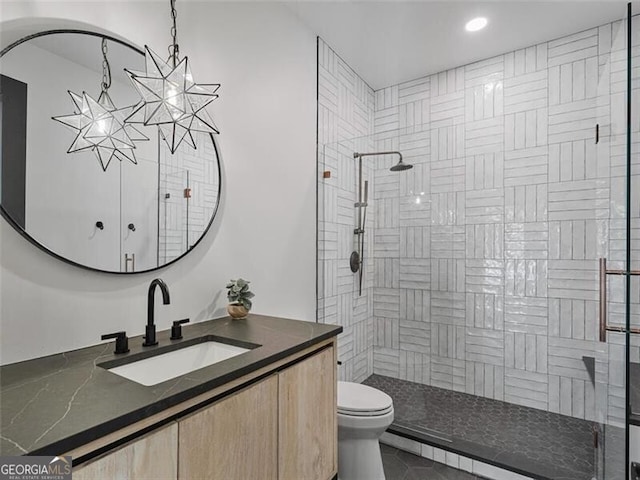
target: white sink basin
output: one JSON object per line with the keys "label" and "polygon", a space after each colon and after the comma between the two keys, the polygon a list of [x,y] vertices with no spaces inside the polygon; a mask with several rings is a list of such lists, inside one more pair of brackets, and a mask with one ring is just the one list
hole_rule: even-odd
{"label": "white sink basin", "polygon": [[249,351],[250,349],[213,341],[207,341],[194,345],[108,369],[111,372],[146,386],[151,386],[169,380]]}

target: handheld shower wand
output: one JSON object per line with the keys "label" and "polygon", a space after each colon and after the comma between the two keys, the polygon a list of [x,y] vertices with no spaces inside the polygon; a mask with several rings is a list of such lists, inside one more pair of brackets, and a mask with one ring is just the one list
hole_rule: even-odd
{"label": "handheld shower wand", "polygon": [[360,228],[360,256],[359,261],[360,265],[359,274],[359,295],[363,294],[362,293],[362,287],[364,264],[363,265],[364,257],[364,244],[365,246],[364,236],[366,220],[366,215],[368,203],[368,181],[364,181],[364,210],[362,216],[362,222]]}

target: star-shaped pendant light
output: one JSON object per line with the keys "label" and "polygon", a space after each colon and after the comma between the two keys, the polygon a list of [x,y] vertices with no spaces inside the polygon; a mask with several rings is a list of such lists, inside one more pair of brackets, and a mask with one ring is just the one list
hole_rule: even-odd
{"label": "star-shaped pendant light", "polygon": [[66,153],[72,153],[86,151],[93,151],[97,157],[104,172],[114,157],[121,161],[125,159],[137,164],[134,152],[135,146],[134,141],[149,140],[138,129],[131,125],[125,123],[125,119],[134,111],[135,106],[116,108],[108,93],[111,82],[110,71],[106,56],[107,50],[105,38],[102,42],[103,58],[103,72],[102,91],[97,101],[85,92],[80,95],[70,91],[68,92],[75,107],[73,114],[51,118],[69,127],[76,132],[76,137]]}
{"label": "star-shaped pendant light", "polygon": [[160,134],[167,144],[172,153],[175,153],[182,141],[186,141],[191,147],[197,148],[192,132],[219,133],[213,121],[204,108],[219,96],[216,93],[220,84],[196,84],[193,80],[186,56],[174,66],[164,61],[146,46],[146,73],[134,72],[125,69],[142,98],[142,100],[125,122],[157,126]]}
{"label": "star-shaped pendant light", "polygon": [[149,140],[140,131],[124,122],[125,118],[134,110],[134,105],[118,109],[114,105],[107,92],[103,91],[97,101],[85,92],[81,95],[68,91],[75,106],[74,114],[55,117],[53,119],[73,129],[78,134],[66,153],[72,153],[86,151],[93,151],[96,155],[104,172],[114,157],[121,161],[125,159],[137,164],[134,152],[135,146],[134,141]]}
{"label": "star-shaped pendant light", "polygon": [[170,52],[169,60],[165,61],[146,46],[146,72],[135,72],[125,69],[142,99],[129,117],[124,120],[128,123],[158,126],[159,133],[167,144],[172,154],[176,152],[180,144],[184,141],[195,149],[196,145],[193,132],[220,133],[205,109],[218,95],[219,84],[196,84],[193,80],[187,57],[179,59],[179,49],[177,41],[175,0],[171,0],[171,11],[173,26],[171,31],[173,42],[169,48]]}

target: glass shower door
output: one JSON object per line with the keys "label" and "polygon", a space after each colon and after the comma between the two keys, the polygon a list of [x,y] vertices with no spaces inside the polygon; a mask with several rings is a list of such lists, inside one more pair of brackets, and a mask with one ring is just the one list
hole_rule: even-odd
{"label": "glass shower door", "polygon": [[598,224],[598,265],[598,319],[595,323],[592,358],[583,357],[591,378],[594,405],[593,418],[594,454],[594,479],[619,480],[626,478],[629,397],[628,384],[635,364],[629,362],[631,351],[629,330],[638,319],[639,293],[638,277],[629,276],[628,271],[639,268],[631,248],[638,240],[638,202],[637,181],[630,176],[638,163],[636,146],[629,150],[638,134],[637,122],[628,123],[628,113],[637,115],[638,100],[632,90],[635,72],[629,69],[632,51],[628,46],[629,39],[638,45],[637,34],[631,35],[630,17],[620,14],[624,19],[600,31],[600,43],[606,47],[599,57],[599,69],[595,142],[597,158],[597,178],[607,179],[606,184],[599,180],[596,196],[601,206]]}
{"label": "glass shower door", "polygon": [[631,152],[628,161],[626,176],[628,180],[627,220],[626,231],[628,237],[626,266],[633,274],[628,278],[625,326],[627,327],[626,345],[628,417],[626,427],[628,455],[625,461],[629,463],[630,479],[635,480],[640,478],[640,147],[640,81],[640,59],[639,55],[640,41],[640,31],[637,14],[640,7],[637,2],[633,2],[629,14],[632,47],[628,54],[631,67],[630,97],[631,119],[629,129]]}

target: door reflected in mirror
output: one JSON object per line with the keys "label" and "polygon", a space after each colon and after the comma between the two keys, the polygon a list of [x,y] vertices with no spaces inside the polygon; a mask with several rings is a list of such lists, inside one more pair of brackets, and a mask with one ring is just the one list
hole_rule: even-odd
{"label": "door reflected in mirror", "polygon": [[[0,111],[2,118],[0,184],[2,215],[17,229],[35,244],[57,257],[80,266],[107,272],[141,272],[159,268],[183,256],[198,243],[210,227],[218,207],[221,188],[219,151],[213,135],[195,132],[196,150],[184,141],[174,155],[159,136],[155,126],[135,125],[149,140],[136,142],[133,150],[137,164],[113,158],[104,172],[93,149],[68,153],[78,133],[51,118],[79,112],[71,100],[68,91],[98,99],[103,78],[102,36],[91,32],[46,32],[24,39],[5,49],[0,57]],[[110,97],[117,109],[136,104],[141,99],[123,69],[144,71],[144,56],[140,50],[115,39],[106,37],[111,75]]]}

